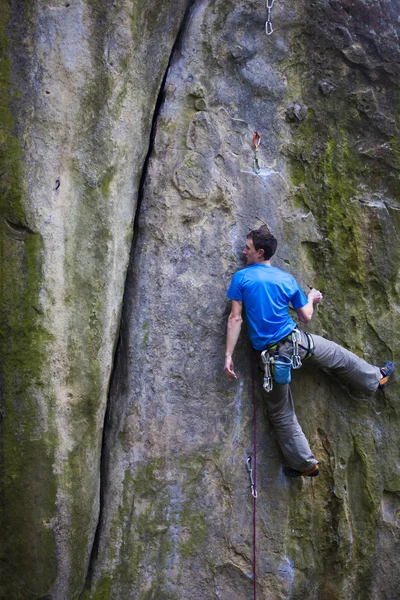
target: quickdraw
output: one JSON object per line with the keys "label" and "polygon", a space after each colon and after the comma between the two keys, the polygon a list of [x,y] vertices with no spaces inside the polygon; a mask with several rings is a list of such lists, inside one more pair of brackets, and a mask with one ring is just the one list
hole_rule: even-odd
{"label": "quickdraw", "polygon": [[292,359],[292,367],[294,370],[299,368],[303,365],[302,364],[301,358],[299,354],[299,344],[301,341],[301,334],[300,332],[297,328],[293,330],[292,335],[293,350]]}
{"label": "quickdraw", "polygon": [[248,456],[246,463],[247,465],[247,469],[249,474],[250,484],[251,491],[253,498],[257,498],[257,494],[253,473],[252,460],[253,460],[251,456]]}
{"label": "quickdraw", "polygon": [[267,20],[265,24],[265,29],[266,35],[271,35],[273,32],[273,28],[271,18],[271,14],[273,5],[275,0],[266,0],[267,16]]}
{"label": "quickdraw", "polygon": [[269,353],[268,349],[261,352],[261,359],[264,366],[264,372],[263,387],[266,392],[272,391],[273,387],[273,383],[271,365],[273,361],[273,357]]}
{"label": "quickdraw", "polygon": [[260,144],[261,138],[261,136],[258,132],[254,132],[253,137],[253,144],[254,152],[253,167],[256,174],[260,173],[261,169],[258,158],[258,149]]}

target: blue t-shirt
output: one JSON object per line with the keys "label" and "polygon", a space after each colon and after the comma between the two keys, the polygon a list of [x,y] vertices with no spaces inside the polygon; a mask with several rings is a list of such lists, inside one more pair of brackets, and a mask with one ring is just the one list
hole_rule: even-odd
{"label": "blue t-shirt", "polygon": [[285,337],[295,328],[296,324],[287,311],[290,303],[295,309],[300,308],[307,304],[308,300],[294,277],[278,268],[258,263],[249,266],[237,272],[233,277],[227,293],[228,298],[243,302],[251,344],[257,350],[263,350],[267,344],[273,343]]}

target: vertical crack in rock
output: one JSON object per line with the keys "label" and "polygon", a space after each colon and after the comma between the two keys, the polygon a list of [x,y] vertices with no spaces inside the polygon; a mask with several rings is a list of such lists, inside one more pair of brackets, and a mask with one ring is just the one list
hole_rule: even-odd
{"label": "vertical crack in rock", "polygon": [[168,63],[162,81],[154,109],[149,140],[148,151],[143,163],[141,178],[139,183],[136,209],[133,224],[133,230],[132,243],[127,273],[125,281],[125,289],[122,302],[120,322],[117,341],[113,357],[113,364],[110,378],[107,405],[104,420],[100,466],[100,498],[99,515],[93,544],[88,567],[86,579],[82,593],[91,588],[95,566],[99,552],[102,530],[102,520],[104,508],[105,484],[106,486],[108,472],[106,443],[109,421],[112,408],[110,391],[118,369],[118,357],[123,346],[121,328],[126,300],[127,289],[126,284],[128,277],[129,269],[135,255],[137,235],[143,192],[148,170],[149,159],[153,153],[158,117],[165,98],[165,84],[173,57],[179,50],[184,31],[190,19],[191,11],[197,0],[189,0],[186,7],[175,41],[172,47]]}

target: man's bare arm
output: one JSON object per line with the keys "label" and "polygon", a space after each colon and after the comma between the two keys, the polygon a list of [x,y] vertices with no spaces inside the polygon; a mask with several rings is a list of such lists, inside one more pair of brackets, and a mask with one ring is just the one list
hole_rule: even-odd
{"label": "man's bare arm", "polygon": [[308,324],[311,320],[313,315],[314,309],[314,304],[320,303],[323,297],[320,291],[313,288],[310,291],[308,295],[308,301],[306,305],[300,308],[295,309],[298,316],[301,322]]}
{"label": "man's bare arm", "polygon": [[242,317],[242,311],[243,305],[241,301],[232,300],[232,305],[231,312],[228,319],[227,330],[224,371],[229,379],[238,379],[234,371],[234,367],[232,357],[235,348],[239,337],[243,320]]}

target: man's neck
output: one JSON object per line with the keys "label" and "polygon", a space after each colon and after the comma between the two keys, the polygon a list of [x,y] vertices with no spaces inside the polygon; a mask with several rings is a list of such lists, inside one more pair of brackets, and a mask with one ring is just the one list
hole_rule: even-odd
{"label": "man's neck", "polygon": [[260,264],[268,266],[271,266],[270,260],[265,260],[267,261],[261,261],[258,263],[255,264]]}

